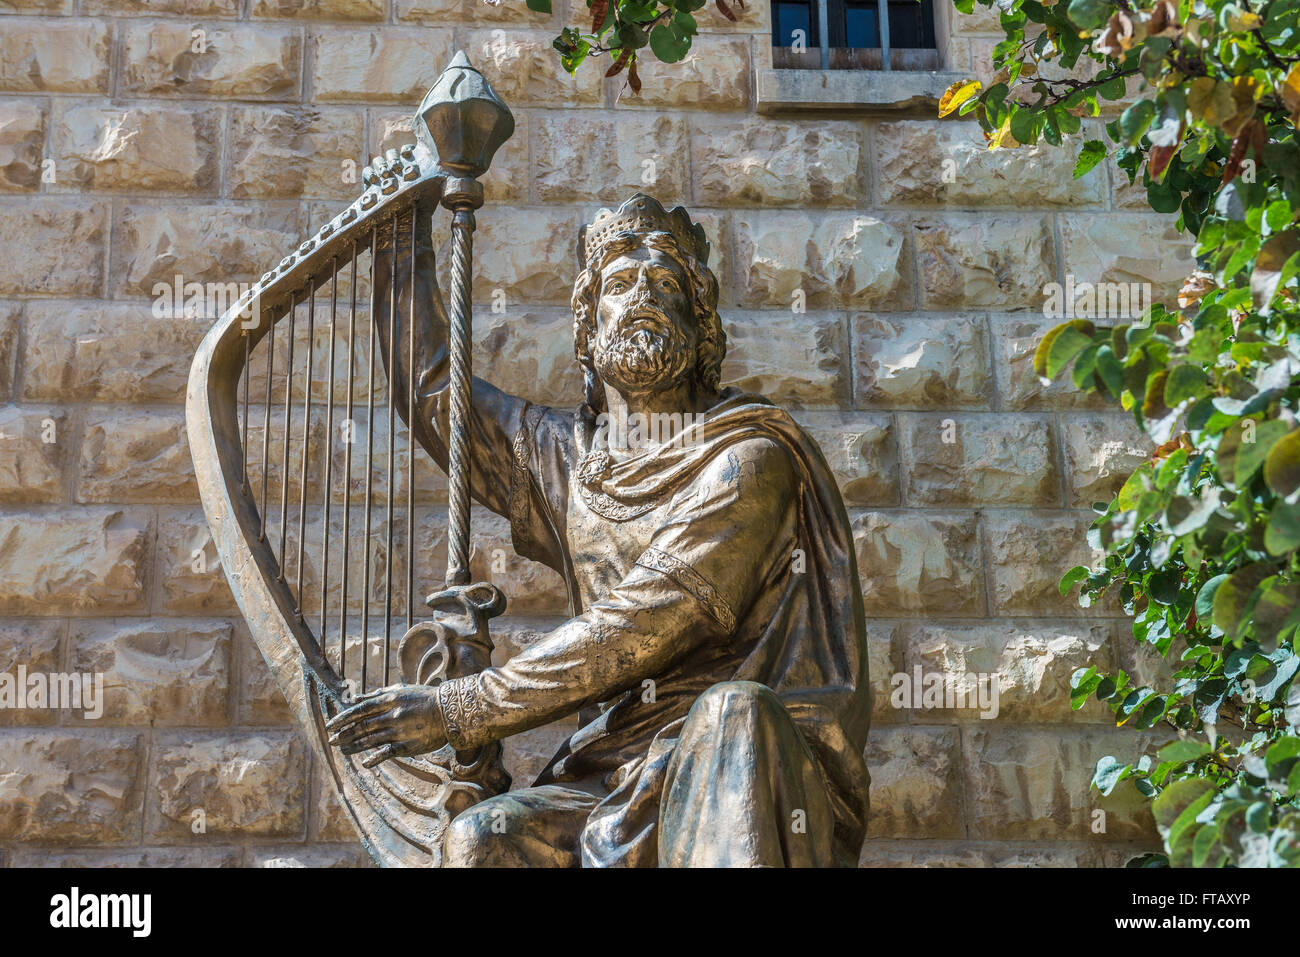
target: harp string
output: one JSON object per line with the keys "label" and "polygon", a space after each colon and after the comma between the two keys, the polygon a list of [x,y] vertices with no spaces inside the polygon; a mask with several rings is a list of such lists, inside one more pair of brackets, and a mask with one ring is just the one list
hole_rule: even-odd
{"label": "harp string", "polygon": [[344,466],[343,569],[339,624],[340,632],[339,657],[341,678],[346,678],[346,643],[348,604],[348,589],[350,573],[350,531],[352,450],[355,438],[354,401],[354,386],[356,371],[357,263],[358,252],[354,240],[352,248],[350,299],[350,312],[347,343],[348,367],[346,409],[346,430],[344,442]]}
{"label": "harp string", "polygon": [[369,627],[373,480],[373,430],[376,330],[376,294],[378,286],[376,271],[378,228],[377,224],[372,228],[371,245],[371,288],[370,295],[368,352],[367,428],[366,482],[364,515],[365,527],[365,547],[363,568],[361,691],[368,690]]}
{"label": "harp string", "polygon": [[268,316],[272,323],[266,336],[267,348],[265,395],[265,409],[263,422],[259,516],[260,520],[258,542],[264,542],[266,535],[266,514],[269,466],[269,449],[272,388],[276,334],[274,317]]}
{"label": "harp string", "polygon": [[320,632],[318,639],[323,653],[328,657],[328,623],[327,612],[329,588],[329,549],[332,496],[335,386],[335,357],[337,306],[337,256],[331,258],[329,338],[328,357],[329,382],[327,399],[326,430],[324,448],[325,474],[323,498],[322,537],[322,566],[320,594]]}
{"label": "harp string", "polygon": [[415,348],[416,242],[419,220],[417,211],[412,214],[412,227],[408,266],[409,273],[407,335],[407,379],[406,383],[407,399],[407,482],[406,563],[407,577],[406,592],[407,602],[406,625],[409,631],[414,619],[414,548],[414,464],[416,452],[415,415]]}
{"label": "harp string", "polygon": [[395,476],[395,406],[396,392],[394,378],[397,335],[397,290],[396,286],[398,247],[398,219],[395,213],[391,218],[392,241],[392,252],[390,263],[388,335],[387,390],[387,439],[388,443],[385,559],[384,596],[384,635],[381,683],[386,683],[389,675],[393,584],[393,558],[394,502],[396,497]]}
{"label": "harp string", "polygon": [[285,369],[284,410],[284,435],[282,440],[281,495],[280,523],[278,549],[278,581],[285,582],[285,562],[287,535],[289,473],[289,460],[292,437],[291,394],[292,388],[296,330],[297,305],[291,295],[290,301],[287,332],[288,344],[288,351]]}
{"label": "harp string", "polygon": [[296,565],[296,586],[297,610],[300,620],[305,621],[305,604],[303,594],[303,587],[308,475],[311,424],[312,366],[314,355],[314,339],[316,291],[314,287],[314,277],[309,276],[307,283],[308,326],[307,331],[307,351],[303,386],[304,400],[303,405],[302,448],[299,478],[299,514]]}

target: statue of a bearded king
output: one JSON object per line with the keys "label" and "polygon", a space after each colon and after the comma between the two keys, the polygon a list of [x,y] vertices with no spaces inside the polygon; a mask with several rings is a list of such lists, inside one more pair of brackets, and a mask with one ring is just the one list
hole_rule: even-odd
{"label": "statue of a bearded king", "polygon": [[[578,234],[578,275],[572,294],[575,354],[585,373],[585,400],[575,410],[541,406],[473,379],[470,432],[473,498],[509,519],[515,551],[559,571],[566,582],[572,618],[504,664],[436,685],[399,684],[361,701],[331,721],[332,742],[348,753],[371,752],[375,760],[426,753],[443,747],[470,750],[576,713],[579,726],[531,786],[489,798],[458,814],[445,834],[444,866],[856,866],[866,827],[869,778],[863,755],[871,708],[863,608],[850,527],[841,497],[820,450],[783,409],[719,383],[726,344],[704,230],[679,206],[667,212],[654,198],[637,193],[615,210],[604,209]],[[416,242],[412,283],[408,247],[378,249],[376,315],[414,308],[417,346],[397,363],[416,362],[418,434],[435,461],[446,470],[449,405],[448,321],[435,274],[429,209],[393,231]]]}

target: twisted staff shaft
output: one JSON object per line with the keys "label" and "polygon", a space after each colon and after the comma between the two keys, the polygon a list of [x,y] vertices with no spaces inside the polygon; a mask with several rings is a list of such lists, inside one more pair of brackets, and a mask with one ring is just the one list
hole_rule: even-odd
{"label": "twisted staff shaft", "polygon": [[471,358],[472,316],[471,293],[472,261],[472,236],[475,225],[473,211],[459,207],[455,212],[452,226],[451,305],[449,340],[450,362],[450,432],[448,474],[449,488],[448,524],[448,561],[445,581],[448,586],[469,584],[470,499],[469,414],[471,395]]}

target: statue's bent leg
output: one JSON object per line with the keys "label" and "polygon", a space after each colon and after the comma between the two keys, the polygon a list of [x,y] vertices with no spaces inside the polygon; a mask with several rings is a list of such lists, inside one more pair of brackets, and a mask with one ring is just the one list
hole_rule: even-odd
{"label": "statue's bent leg", "polygon": [[774,692],[762,684],[744,681],[717,683],[697,699],[688,715],[667,772],[659,823],[659,865],[664,867],[835,866],[832,854],[833,814],[821,774],[804,738]]}
{"label": "statue's bent leg", "polygon": [[444,837],[443,867],[581,867],[579,837],[591,810],[600,801],[597,797],[581,791],[551,785],[523,789],[495,796],[468,808],[453,820]]}

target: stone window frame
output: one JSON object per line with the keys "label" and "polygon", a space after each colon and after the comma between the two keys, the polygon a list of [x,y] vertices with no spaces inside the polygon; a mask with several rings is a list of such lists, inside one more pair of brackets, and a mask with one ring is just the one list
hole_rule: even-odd
{"label": "stone window frame", "polygon": [[936,45],[940,68],[936,71],[780,69],[775,68],[769,29],[767,42],[757,43],[754,82],[756,111],[761,114],[808,110],[882,112],[918,110],[936,106],[944,91],[954,82],[969,78],[963,63],[955,70],[958,48],[953,41],[952,18],[955,12],[949,0],[933,0]]}

